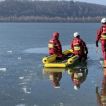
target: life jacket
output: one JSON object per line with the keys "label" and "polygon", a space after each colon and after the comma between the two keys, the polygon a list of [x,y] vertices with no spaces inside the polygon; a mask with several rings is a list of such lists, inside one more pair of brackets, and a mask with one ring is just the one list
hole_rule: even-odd
{"label": "life jacket", "polygon": [[106,34],[102,34],[101,36],[101,40],[106,40]]}
{"label": "life jacket", "polygon": [[54,45],[54,41],[52,40],[50,40],[48,44],[48,48],[51,49],[55,47]]}
{"label": "life jacket", "polygon": [[101,99],[102,104],[105,104],[106,106],[106,96],[103,96],[102,94]]}
{"label": "life jacket", "polygon": [[106,40],[106,26],[102,26],[102,31],[101,36],[101,40]]}
{"label": "life jacket", "polygon": [[48,46],[49,54],[51,55],[56,54],[56,50],[54,40],[52,38],[50,41],[49,39]]}
{"label": "life jacket", "polygon": [[80,51],[81,47],[80,48],[80,43],[78,39],[76,39],[73,41],[73,45],[74,51]]}
{"label": "life jacket", "polygon": [[60,40],[52,39],[51,39],[48,44],[49,54],[51,55],[55,54],[59,57],[62,57],[62,52],[61,45],[59,41]]}

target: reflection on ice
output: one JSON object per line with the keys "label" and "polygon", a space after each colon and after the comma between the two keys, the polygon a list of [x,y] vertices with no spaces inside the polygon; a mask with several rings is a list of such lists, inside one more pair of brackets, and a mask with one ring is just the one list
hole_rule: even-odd
{"label": "reflection on ice", "polygon": [[45,68],[43,69],[43,73],[48,76],[49,81],[50,79],[51,85],[55,88],[61,88],[61,87],[60,84],[61,86],[61,81],[64,76],[63,77],[63,72],[68,74],[71,78],[73,87],[75,90],[78,90],[82,84],[84,81],[85,83],[86,77],[87,79],[88,71],[87,64],[84,65],[77,67],[70,68],[72,67],[66,68]]}
{"label": "reflection on ice", "polygon": [[24,92],[25,93],[30,94],[31,92],[31,88],[24,87],[22,88]]}
{"label": "reflection on ice", "polygon": [[21,57],[17,57],[18,60],[21,60]]}
{"label": "reflection on ice", "polygon": [[19,79],[20,81],[18,85],[21,87],[22,92],[26,94],[30,94],[31,92],[30,82],[32,79],[32,74],[28,74],[30,75],[20,76],[19,75]]}
{"label": "reflection on ice", "polygon": [[25,106],[25,104],[18,104],[15,106]]}
{"label": "reflection on ice", "polygon": [[44,68],[43,71],[44,74],[48,75],[48,77],[51,83],[54,88],[60,88],[60,82],[62,78],[62,72],[66,71],[65,70],[64,68]]}
{"label": "reflection on ice", "polygon": [[19,77],[19,79],[24,79],[24,75],[23,77]]}
{"label": "reflection on ice", "polygon": [[12,54],[13,52],[14,51],[10,50],[6,52]]}
{"label": "reflection on ice", "polygon": [[0,71],[5,72],[6,72],[7,69],[5,68],[0,68]]}
{"label": "reflection on ice", "polygon": [[103,71],[103,77],[101,85],[101,87],[100,89],[97,85],[96,87],[95,91],[96,89],[96,94],[98,106],[106,106],[106,68],[104,68]]}
{"label": "reflection on ice", "polygon": [[[29,105],[23,104],[18,104],[15,106],[27,106]],[[39,106],[35,104],[34,104],[33,106]]]}
{"label": "reflection on ice", "polygon": [[75,90],[78,90],[83,82],[86,80],[88,74],[88,70],[86,65],[85,67],[76,68],[78,67],[73,68],[69,68],[67,72],[68,72],[68,76],[69,74],[72,80],[73,86]]}

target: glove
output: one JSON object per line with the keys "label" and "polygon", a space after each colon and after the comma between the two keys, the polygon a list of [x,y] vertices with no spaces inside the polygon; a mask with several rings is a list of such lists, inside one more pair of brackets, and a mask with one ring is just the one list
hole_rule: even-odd
{"label": "glove", "polygon": [[86,51],[86,56],[88,53],[88,51]]}
{"label": "glove", "polygon": [[98,47],[98,41],[96,41],[96,47]]}
{"label": "glove", "polygon": [[86,46],[86,56],[88,54],[88,50]]}
{"label": "glove", "polygon": [[86,56],[88,53],[88,49],[89,48],[85,47],[85,52]]}

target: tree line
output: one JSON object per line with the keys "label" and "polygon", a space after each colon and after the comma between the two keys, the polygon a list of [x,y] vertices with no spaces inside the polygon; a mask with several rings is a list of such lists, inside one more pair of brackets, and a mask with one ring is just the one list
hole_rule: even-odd
{"label": "tree line", "polygon": [[67,1],[41,1],[37,0],[33,1],[27,0],[7,0],[0,2],[0,21],[3,22],[7,21],[8,22],[12,21],[13,22],[32,22],[96,22],[100,21],[101,17],[102,17],[106,16],[106,7],[105,5],[101,5],[88,3],[81,2]]}

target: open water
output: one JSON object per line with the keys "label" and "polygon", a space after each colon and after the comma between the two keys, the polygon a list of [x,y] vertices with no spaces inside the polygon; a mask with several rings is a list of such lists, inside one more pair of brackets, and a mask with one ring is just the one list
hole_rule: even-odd
{"label": "open water", "polygon": [[[102,68],[99,62],[99,61],[102,56],[101,57],[100,44],[99,46],[99,50],[100,51],[96,52],[95,41],[96,35],[96,31],[100,26],[100,24],[96,23],[0,23],[0,106],[99,106],[98,103],[98,95],[101,91],[102,92],[103,81],[104,76],[103,75],[104,70]],[[75,90],[73,82],[72,75],[75,69],[62,69],[58,70],[60,74],[61,77],[59,82],[60,84],[60,88],[55,88],[53,84],[53,81],[50,80],[51,76],[51,73],[49,72],[44,71],[42,64],[42,59],[43,57],[48,55],[48,51],[47,47],[48,41],[51,37],[52,33],[56,31],[60,32],[60,40],[62,44],[63,50],[65,49],[69,49],[70,47],[70,41],[72,40],[73,34],[74,32],[78,31],[83,39],[86,41],[89,51],[87,65],[86,64],[86,69],[82,70],[85,74],[78,74],[80,75],[84,75],[84,77],[80,84],[80,85],[79,89]],[[98,88],[98,94],[97,92],[97,87]],[[51,71],[52,69],[48,70]],[[54,71],[55,72],[56,68]]]}

